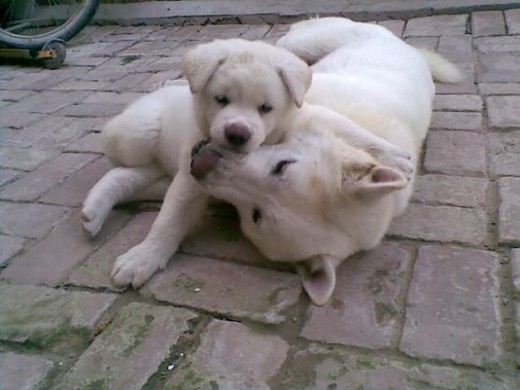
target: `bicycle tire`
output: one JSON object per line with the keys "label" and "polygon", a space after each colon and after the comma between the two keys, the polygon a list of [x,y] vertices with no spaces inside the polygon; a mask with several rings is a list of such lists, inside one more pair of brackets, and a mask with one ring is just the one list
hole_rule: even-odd
{"label": "bicycle tire", "polygon": [[99,6],[100,0],[83,0],[76,12],[69,17],[65,22],[52,30],[38,35],[25,35],[12,33],[0,28],[0,44],[6,46],[16,48],[32,50],[39,50],[46,44],[53,41],[66,41],[70,39],[80,32],[85,27],[95,14]]}

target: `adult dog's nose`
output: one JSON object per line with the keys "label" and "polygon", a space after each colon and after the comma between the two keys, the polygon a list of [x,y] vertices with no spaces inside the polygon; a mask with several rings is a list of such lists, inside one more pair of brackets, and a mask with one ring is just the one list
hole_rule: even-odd
{"label": "adult dog's nose", "polygon": [[204,146],[199,143],[193,147],[192,152],[192,158],[190,168],[190,173],[198,180],[202,180],[207,173],[215,168],[219,161],[222,156],[218,151],[209,146]]}
{"label": "adult dog's nose", "polygon": [[224,133],[227,141],[233,146],[242,146],[247,143],[251,136],[251,134],[247,126],[243,124],[239,123],[231,123],[225,127]]}

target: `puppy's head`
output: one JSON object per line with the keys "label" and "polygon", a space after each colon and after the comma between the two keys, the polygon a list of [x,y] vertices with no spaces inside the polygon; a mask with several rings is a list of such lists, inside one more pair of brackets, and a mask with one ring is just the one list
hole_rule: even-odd
{"label": "puppy's head", "polygon": [[239,154],[210,145],[196,151],[192,163],[192,173],[211,195],[233,204],[239,212],[243,231],[265,256],[273,260],[292,262],[296,264],[306,290],[315,304],[324,304],[330,298],[335,286],[335,270],[339,262],[363,247],[361,241],[373,224],[378,225],[379,221],[374,216],[380,201],[386,194],[404,187],[407,183],[405,176],[398,171],[380,164],[365,152],[345,145],[333,136],[302,134],[302,138],[275,145],[264,145],[247,154]]}
{"label": "puppy's head", "polygon": [[197,116],[203,131],[207,130],[214,141],[222,146],[245,152],[253,150],[265,142],[271,143],[279,141],[284,119],[293,109],[302,105],[304,96],[310,85],[312,73],[307,64],[289,52],[265,43],[235,39],[231,40],[220,40],[198,46],[183,55],[183,70],[189,82],[191,91],[195,95]]}

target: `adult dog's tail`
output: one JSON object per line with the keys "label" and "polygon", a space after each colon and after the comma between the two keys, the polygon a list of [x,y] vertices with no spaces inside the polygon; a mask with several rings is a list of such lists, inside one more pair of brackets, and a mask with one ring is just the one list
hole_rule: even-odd
{"label": "adult dog's tail", "polygon": [[381,26],[355,22],[346,18],[336,17],[326,17],[322,18],[313,18],[296,23],[292,25],[289,31],[276,42],[277,46],[287,49],[298,56],[311,65],[315,63],[334,51],[354,40],[362,37],[366,37],[386,35],[393,37],[392,33]]}
{"label": "adult dog's tail", "polygon": [[459,82],[463,79],[463,75],[457,67],[457,66],[452,63],[439,54],[425,49],[419,49],[419,51],[423,56],[426,60],[429,66],[434,79],[437,81],[445,83],[455,83]]}
{"label": "adult dog's tail", "polygon": [[283,36],[276,42],[276,46],[283,48],[293,53],[304,60],[307,64],[312,65],[333,51],[345,44],[346,40],[342,34],[338,34],[333,28],[325,31],[320,31],[320,23],[323,19],[311,19],[292,25],[290,31]]}

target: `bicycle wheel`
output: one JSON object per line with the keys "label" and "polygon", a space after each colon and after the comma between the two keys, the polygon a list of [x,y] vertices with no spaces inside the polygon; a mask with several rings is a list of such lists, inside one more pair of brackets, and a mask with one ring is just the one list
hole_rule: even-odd
{"label": "bicycle wheel", "polygon": [[35,50],[41,49],[45,44],[56,40],[67,41],[81,31],[94,15],[99,5],[100,0],[30,0],[26,1],[12,0],[0,0],[0,44],[5,46],[24,49]]}

